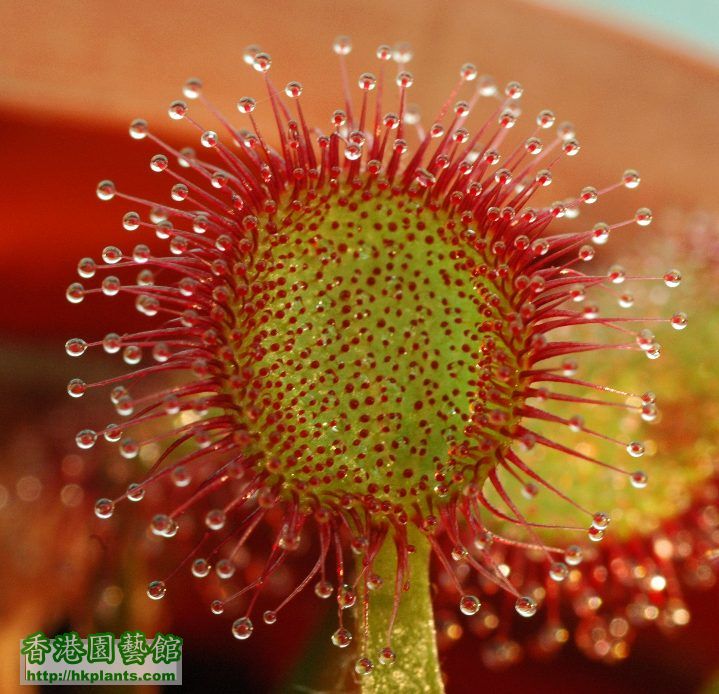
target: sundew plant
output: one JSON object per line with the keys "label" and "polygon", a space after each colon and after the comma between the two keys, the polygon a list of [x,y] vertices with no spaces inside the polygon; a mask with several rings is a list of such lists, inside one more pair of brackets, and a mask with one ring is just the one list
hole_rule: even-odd
{"label": "sundew plant", "polygon": [[[601,246],[625,226],[648,227],[652,212],[641,207],[632,219],[581,225],[573,219],[612,191],[638,187],[640,175],[631,169],[598,187],[579,187],[576,197],[555,202],[548,194],[555,173],[581,150],[573,127],[545,109],[531,119],[522,138],[516,138],[523,88],[515,81],[502,88],[466,63],[443,103],[433,105],[426,123],[407,101],[415,78],[407,69],[410,48],[379,46],[374,70],[349,79],[350,40],[341,36],[334,42],[345,89],[327,123],[306,122],[302,83],[273,84],[271,56],[252,46],[244,58],[259,74],[266,98],[240,97],[234,119],[218,111],[197,79],[190,79],[168,113],[200,147],[175,150],[142,119],[131,122],[130,136],[150,146],[150,169],[169,181],[169,200],[153,201],[104,179],[96,188],[99,199],[128,204],[122,225],[140,241],[130,253],[107,246],[100,262],[83,257],[77,271],[86,284],[70,284],[66,298],[77,304],[90,294],[129,295],[148,320],[147,329],[67,341],[66,352],[75,358],[92,349],[120,355],[130,371],[95,384],[73,378],[68,393],[79,398],[89,389],[107,388],[120,422],[78,432],[76,445],[87,450],[103,437],[131,461],[148,445],[160,450],[148,471],[139,465],[137,482],[96,502],[96,516],[106,518],[162,485],[176,486],[183,500],[151,517],[151,532],[172,542],[183,536],[194,548],[173,574],[149,581],[148,598],[162,600],[179,568],[201,579],[215,573],[218,595],[209,607],[235,638],[244,641],[258,628],[281,629],[282,609],[305,588],[337,604],[337,629],[327,636],[338,649],[353,648],[353,675],[366,691],[442,691],[430,593],[430,567],[454,588],[458,611],[469,618],[482,610],[482,594],[465,586],[490,583],[510,597],[518,614],[530,619],[543,604],[494,554],[497,547],[524,549],[538,555],[550,581],[561,584],[582,558],[582,543],[600,542],[611,524],[606,510],[583,505],[525,461],[526,451],[543,447],[570,467],[588,464],[627,478],[637,490],[647,486],[647,475],[633,464],[645,451],[639,440],[619,440],[591,424],[593,412],[609,411],[653,419],[656,396],[581,379],[577,360],[602,360],[619,351],[638,351],[655,360],[662,351],[649,325],[686,327],[686,316],[602,315],[593,297],[625,293],[624,281],[681,282],[678,270],[656,277],[632,277],[619,265],[599,274],[591,261]],[[527,516],[506,482],[514,480],[531,496],[541,490],[573,508],[576,523],[560,530],[576,537],[569,545],[551,546],[540,531],[560,528],[553,518]],[[312,548],[314,563],[279,603],[259,609],[263,589],[303,542]],[[234,559],[263,525],[274,530],[263,552],[264,570],[252,581],[236,582]],[[551,432],[567,429],[613,444],[608,459],[595,458],[556,440]],[[564,418],[551,412],[553,402],[570,402],[586,415]],[[277,127],[261,133],[254,116],[260,108],[270,110]],[[519,527],[523,539],[495,532],[497,521]],[[152,252],[153,236],[166,242],[166,252]]]}

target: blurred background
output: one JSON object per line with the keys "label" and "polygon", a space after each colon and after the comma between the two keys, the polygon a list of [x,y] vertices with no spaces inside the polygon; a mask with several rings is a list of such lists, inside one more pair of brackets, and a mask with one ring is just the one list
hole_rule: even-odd
{"label": "blurred background", "polygon": [[[304,654],[328,629],[310,605],[293,607],[301,627],[246,646],[229,638],[192,594],[160,606],[146,604],[144,563],[157,550],[142,541],[142,520],[128,519],[107,537],[98,534],[91,511],[94,500],[127,474],[108,452],[79,457],[72,438],[94,413],[66,396],[65,386],[80,368],[64,354],[63,343],[70,337],[96,338],[138,323],[135,312],[102,300],[72,307],[63,296],[81,256],[98,256],[104,245],[123,242],[122,205],[101,205],[93,193],[98,180],[111,177],[121,188],[155,199],[168,194],[146,165],[154,151],[126,136],[129,121],[140,116],[173,145],[185,146],[188,133],[167,118],[166,110],[188,76],[201,76],[214,103],[230,115],[239,96],[258,94],[261,80],[242,61],[243,47],[255,42],[272,54],[275,83],[298,79],[306,85],[303,106],[309,120],[325,127],[340,102],[340,79],[330,42],[338,34],[352,35],[351,74],[374,68],[377,44],[408,41],[414,50],[412,99],[431,111],[445,98],[462,63],[470,61],[502,83],[516,78],[525,88],[524,108],[530,114],[546,106],[577,125],[583,151],[562,178],[569,191],[615,182],[630,165],[642,172],[642,189],[628,202],[620,195],[606,215],[620,220],[641,204],[653,208],[659,234],[664,220],[678,247],[689,220],[703,219],[707,244],[717,243],[719,159],[716,150],[716,116],[719,106],[719,4],[711,0],[676,3],[669,0],[506,0],[301,2],[126,0],[122,2],[5,0],[0,3],[0,278],[0,377],[1,397],[0,538],[6,569],[0,579],[0,690],[17,687],[17,640],[34,631],[91,630],[98,624],[170,630],[186,639],[184,678],[192,687],[231,685],[241,691],[280,691],[313,661]],[[589,692],[698,692],[706,689],[719,662],[717,591],[687,596],[694,608],[692,623],[671,641],[650,630],[639,639],[631,658],[611,668],[588,660],[571,644],[552,662],[525,661],[502,674],[483,669],[472,638],[463,639],[444,655],[449,692],[470,692],[478,680],[500,692],[565,690]],[[84,380],[104,371],[103,357],[81,363]],[[702,284],[706,307],[719,303],[716,283]],[[628,241],[627,254],[642,252]]]}

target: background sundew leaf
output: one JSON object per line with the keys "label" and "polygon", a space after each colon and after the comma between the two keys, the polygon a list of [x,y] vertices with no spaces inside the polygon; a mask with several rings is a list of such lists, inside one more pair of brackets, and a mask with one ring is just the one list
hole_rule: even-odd
{"label": "background sundew leaf", "polygon": [[[572,427],[571,420],[580,411],[575,403],[557,401],[543,406],[569,422],[560,434],[547,424],[543,429],[555,432],[555,441],[602,460],[621,464],[632,460],[621,444],[639,438],[646,449],[644,456],[629,464],[646,473],[646,486],[633,487],[631,478],[621,477],[580,460],[570,464],[555,452],[536,448],[526,454],[533,468],[565,490],[581,505],[608,511],[612,519],[611,532],[619,541],[653,532],[664,521],[686,512],[704,483],[716,474],[718,405],[714,393],[714,350],[718,340],[715,328],[716,305],[702,288],[715,269],[708,261],[719,241],[710,221],[700,215],[680,215],[668,211],[664,225],[634,252],[630,240],[626,251],[635,273],[647,272],[650,265],[659,268],[680,267],[681,284],[671,281],[664,286],[652,284],[628,290],[624,283],[617,284],[611,293],[595,302],[600,315],[624,315],[634,304],[645,306],[656,316],[666,317],[668,307],[681,306],[682,312],[673,311],[683,335],[660,359],[648,365],[640,356],[610,355],[580,362],[577,377],[591,382],[610,383],[618,390],[636,394],[631,396],[616,395],[608,399],[618,407],[596,408],[591,418]],[[558,526],[574,524],[578,513],[545,489],[524,503],[528,513],[555,518]],[[658,398],[642,417],[648,424],[644,424],[632,413],[642,406],[641,395],[652,391]],[[619,444],[587,435],[582,426],[619,440]],[[672,332],[667,324],[656,329],[659,341],[669,341]],[[558,529],[543,531],[547,536],[572,538],[572,534]],[[509,482],[519,499],[523,490],[516,480]],[[588,325],[592,341],[599,338],[599,330]],[[585,397],[597,397],[588,390]]]}
{"label": "background sundew leaf", "polygon": [[719,675],[714,675],[711,681],[707,682],[701,691],[701,694],[719,694]]}
{"label": "background sundew leaf", "polygon": [[[532,550],[505,554],[501,559],[514,574],[519,566],[524,581],[535,581],[535,593],[545,596],[550,607],[544,624],[526,641],[529,651],[547,656],[571,638],[588,657],[614,663],[629,657],[639,627],[655,626],[669,636],[699,617],[691,599],[694,590],[711,588],[716,582],[719,535],[719,477],[713,372],[717,338],[713,320],[717,306],[704,287],[715,280],[719,238],[715,216],[705,213],[691,214],[668,210],[661,225],[662,233],[640,244],[634,238],[625,242],[625,252],[640,273],[670,261],[683,271],[666,270],[663,285],[650,284],[629,293],[622,282],[600,302],[588,306],[591,313],[619,315],[636,301],[651,308],[661,317],[675,301],[683,310],[674,314],[671,327],[685,331],[675,348],[645,370],[617,367],[617,359],[595,360],[584,364],[577,375],[590,381],[600,381],[611,371],[616,388],[637,394],[648,390],[664,393],[662,398],[615,395],[615,403],[628,413],[617,417],[614,407],[597,410],[591,427],[618,441],[597,439],[584,430],[591,425],[574,419],[575,402],[555,402],[550,410],[564,417],[567,426],[554,439],[569,448],[610,462],[627,456],[622,443],[636,438],[638,427],[630,411],[641,407],[646,433],[642,441],[645,453],[631,478],[617,477],[608,470],[592,475],[586,462],[580,460],[570,465],[553,451],[525,453],[525,459],[546,479],[552,479],[577,502],[603,509],[612,518],[601,545],[583,542],[581,534],[563,528],[576,522],[577,514],[540,485],[511,485],[527,517],[553,517],[553,527],[536,529],[550,543],[577,542],[577,547],[565,555],[569,571],[560,585],[542,579],[536,565],[538,558]],[[499,668],[520,659],[524,645],[506,636],[495,651],[485,650],[487,658]],[[502,597],[488,600],[487,634],[495,627],[488,620],[501,609]],[[496,527],[509,536],[520,537],[515,528],[499,523]],[[672,331],[665,325],[659,339],[664,340]]]}

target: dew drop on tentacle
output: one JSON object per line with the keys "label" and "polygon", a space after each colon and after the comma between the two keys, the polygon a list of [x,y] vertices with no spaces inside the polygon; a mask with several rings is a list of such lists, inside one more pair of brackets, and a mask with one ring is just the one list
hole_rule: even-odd
{"label": "dew drop on tentacle", "polygon": [[102,519],[106,519],[110,518],[113,514],[115,507],[114,503],[111,499],[103,498],[97,501],[94,508],[95,514],[98,518]]}
{"label": "dew drop on tentacle", "polygon": [[593,515],[592,522],[592,526],[598,530],[606,530],[610,523],[610,518],[607,513],[602,512],[598,512]]}
{"label": "dew drop on tentacle", "polygon": [[127,487],[126,495],[129,500],[134,502],[138,502],[142,500],[145,496],[145,488],[137,483],[132,483]]}
{"label": "dew drop on tentacle", "polygon": [[208,511],[205,517],[205,524],[210,531],[220,531],[225,525],[226,519],[226,515],[224,511],[220,509],[213,509]]}
{"label": "dew drop on tentacle", "polygon": [[380,665],[393,665],[396,661],[396,654],[394,650],[390,647],[385,647],[380,650],[378,658]]}
{"label": "dew drop on tentacle", "polygon": [[141,140],[146,138],[149,133],[149,126],[146,120],[138,118],[132,121],[129,127],[129,131],[130,137],[136,140]]}
{"label": "dew drop on tentacle", "polygon": [[77,446],[81,449],[89,449],[93,447],[97,440],[97,433],[94,431],[89,429],[85,429],[76,434],[76,442]]}
{"label": "dew drop on tentacle", "polygon": [[633,441],[626,445],[627,451],[631,457],[641,457],[645,452],[645,448],[643,444],[637,441]]}
{"label": "dew drop on tentacle", "polygon": [[96,193],[99,199],[103,201],[108,201],[113,199],[116,194],[116,190],[115,185],[112,181],[108,180],[102,180],[97,186]]}
{"label": "dew drop on tentacle", "polygon": [[202,93],[202,89],[203,85],[201,80],[197,78],[189,78],[183,86],[183,94],[186,98],[194,100],[200,97]]}
{"label": "dew drop on tentacle", "polygon": [[151,532],[156,536],[165,537],[172,537],[177,531],[177,525],[176,521],[166,514],[156,514],[153,518],[150,525]]}
{"label": "dew drop on tentacle", "polygon": [[68,355],[74,357],[78,357],[84,354],[87,349],[87,343],[83,340],[79,338],[72,338],[66,342],[65,348]]}
{"label": "dew drop on tentacle", "polygon": [[318,581],[315,585],[314,591],[317,596],[322,599],[327,599],[332,595],[333,591],[333,586],[329,583],[325,581]]}
{"label": "dew drop on tentacle", "polygon": [[549,574],[551,579],[557,582],[561,582],[565,580],[568,576],[569,572],[568,568],[566,564],[561,562],[553,562],[550,567]]}
{"label": "dew drop on tentacle", "polygon": [[167,590],[166,586],[164,582],[159,580],[156,580],[149,583],[146,592],[148,597],[153,600],[159,600],[165,597]]}
{"label": "dew drop on tentacle", "polygon": [[79,378],[74,378],[69,381],[67,388],[67,391],[70,396],[74,398],[78,398],[83,396],[87,390],[87,384]]}
{"label": "dew drop on tentacle", "polygon": [[683,312],[677,312],[672,316],[671,321],[671,326],[676,330],[682,330],[686,328],[688,324],[687,314]]}
{"label": "dew drop on tentacle", "polygon": [[365,657],[362,657],[355,661],[354,669],[357,674],[361,676],[366,676],[371,674],[374,668],[373,662],[369,658]]}
{"label": "dew drop on tentacle", "polygon": [[263,613],[263,619],[264,623],[268,625],[274,625],[277,621],[277,613],[272,610],[268,610]]}
{"label": "dew drop on tentacle", "polygon": [[352,636],[350,632],[345,628],[338,628],[332,635],[331,640],[332,644],[340,648],[345,648],[349,646],[352,640]]}
{"label": "dew drop on tentacle", "polygon": [[197,558],[192,562],[191,571],[193,576],[197,578],[203,578],[209,575],[211,568],[210,564],[206,559],[202,558]]}
{"label": "dew drop on tentacle", "polygon": [[234,575],[236,571],[236,566],[230,559],[224,558],[219,560],[216,564],[215,569],[217,576],[222,580],[227,580],[231,579]]}
{"label": "dew drop on tentacle", "polygon": [[582,562],[583,556],[583,551],[579,546],[575,545],[571,545],[566,548],[564,556],[566,562],[570,566],[578,566]]}
{"label": "dew drop on tentacle", "polygon": [[640,226],[645,227],[650,225],[653,219],[651,210],[647,208],[640,208],[635,214],[635,219],[636,223]]}
{"label": "dew drop on tentacle", "polygon": [[239,640],[245,640],[249,638],[253,631],[253,625],[251,620],[247,617],[243,617],[234,621],[232,627],[232,633],[235,638]]}
{"label": "dew drop on tentacle", "polygon": [[537,604],[535,600],[528,596],[523,596],[518,598],[517,599],[515,605],[516,612],[523,617],[531,617],[535,615],[537,610]]}
{"label": "dew drop on tentacle", "polygon": [[348,585],[343,585],[338,589],[337,599],[338,605],[343,609],[348,609],[354,606],[356,601],[356,592]]}
{"label": "dew drop on tentacle", "polygon": [[66,293],[66,297],[69,302],[75,304],[81,303],[85,297],[85,288],[81,283],[75,282],[68,286]]}
{"label": "dew drop on tentacle", "polygon": [[463,595],[460,600],[460,611],[465,615],[469,616],[474,615],[479,611],[481,604],[479,600],[476,596],[472,595]]}

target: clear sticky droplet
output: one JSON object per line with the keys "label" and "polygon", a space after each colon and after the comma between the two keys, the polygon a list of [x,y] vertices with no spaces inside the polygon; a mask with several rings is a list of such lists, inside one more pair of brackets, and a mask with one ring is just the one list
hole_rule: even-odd
{"label": "clear sticky droplet", "polygon": [[114,510],[114,503],[111,499],[103,498],[98,500],[95,504],[94,511],[96,516],[101,519],[106,519],[110,518],[113,514]]}
{"label": "clear sticky droplet", "polygon": [[645,450],[643,444],[637,441],[631,441],[626,447],[628,453],[633,457],[640,457],[644,454]]}
{"label": "clear sticky droplet", "polygon": [[165,597],[167,590],[165,583],[162,581],[156,580],[149,583],[146,592],[149,598],[153,600],[159,600]]}
{"label": "clear sticky droplet", "polygon": [[230,559],[224,558],[217,562],[215,570],[219,578],[223,580],[227,580],[231,578],[234,574],[236,570],[236,565]]}
{"label": "clear sticky droplet", "polygon": [[520,99],[523,94],[523,88],[521,84],[515,81],[512,81],[507,84],[505,88],[505,95],[511,99],[515,100]]}
{"label": "clear sticky droplet", "polygon": [[75,282],[75,283],[70,284],[66,290],[66,298],[70,303],[77,304],[82,302],[85,297],[85,290],[84,286],[80,283]]}
{"label": "clear sticky droplet", "polygon": [[634,219],[637,225],[644,227],[650,225],[652,221],[652,212],[647,208],[639,208],[635,214]]}
{"label": "clear sticky droplet", "polygon": [[225,512],[221,509],[212,509],[205,515],[205,524],[207,528],[213,531],[221,530],[225,526],[226,518]]}
{"label": "clear sticky droplet", "polygon": [[209,562],[204,558],[198,558],[193,561],[191,568],[192,575],[198,578],[203,578],[208,576],[211,568]]}
{"label": "clear sticky droplet", "polygon": [[66,353],[70,356],[74,357],[78,357],[84,354],[87,349],[87,343],[83,340],[79,338],[72,338],[66,342],[65,347]]}
{"label": "clear sticky droplet", "polygon": [[198,78],[189,78],[183,86],[183,94],[186,98],[191,99],[196,99],[200,97],[202,90],[202,81]]}
{"label": "clear sticky droplet", "polygon": [[397,76],[395,81],[398,87],[405,89],[412,87],[414,82],[414,78],[411,73],[406,71],[401,71]]}
{"label": "clear sticky droplet", "polygon": [[380,664],[385,665],[393,665],[396,661],[396,655],[394,651],[391,647],[388,646],[381,649],[379,653],[379,660]]}
{"label": "clear sticky droplet", "polygon": [[118,247],[114,246],[108,246],[103,249],[102,253],[102,257],[105,263],[110,264],[116,264],[122,260],[122,251]]}
{"label": "clear sticky droplet", "polygon": [[114,424],[108,424],[103,433],[105,440],[110,443],[115,443],[122,438],[122,431],[120,427]]}
{"label": "clear sticky droplet", "polygon": [[535,600],[528,596],[520,596],[515,603],[515,610],[519,615],[527,618],[533,616],[537,610],[537,604]]}
{"label": "clear sticky droplet", "polygon": [[254,98],[245,96],[240,99],[237,104],[237,108],[239,112],[244,114],[248,114],[253,112],[256,106],[256,101]]}
{"label": "clear sticky droplet", "polygon": [[332,644],[339,648],[345,648],[349,646],[352,640],[351,632],[342,626],[341,628],[339,628],[332,634],[331,639]]}
{"label": "clear sticky droplet", "polygon": [[480,601],[475,595],[463,595],[460,599],[460,605],[459,603],[460,610],[464,615],[471,616],[477,613],[482,605]]}
{"label": "clear sticky droplet", "polygon": [[389,45],[383,44],[378,46],[376,50],[376,56],[378,60],[384,61],[388,61],[392,59],[392,49]]}
{"label": "clear sticky droplet", "polygon": [[610,519],[609,515],[603,512],[597,512],[593,514],[592,523],[593,527],[599,530],[604,530],[608,527],[610,523]]}
{"label": "clear sticky droplet", "polygon": [[673,269],[668,271],[664,275],[664,282],[667,287],[674,288],[680,285],[682,278],[682,276],[679,270]]}
{"label": "clear sticky droplet", "polygon": [[147,245],[141,244],[137,244],[133,250],[133,254],[132,254],[134,262],[140,264],[144,264],[150,259],[151,255],[150,249]]}
{"label": "clear sticky droplet", "polygon": [[130,136],[134,139],[139,140],[146,138],[149,132],[148,124],[146,120],[138,118],[132,121],[129,127],[129,132]]}
{"label": "clear sticky droplet", "polygon": [[562,562],[553,562],[550,566],[549,570],[549,574],[551,579],[557,582],[562,582],[567,578],[569,574],[569,570],[566,564]]}
{"label": "clear sticky droplet", "polygon": [[90,429],[86,429],[79,431],[75,438],[76,444],[80,449],[86,450],[92,448],[96,442],[98,437],[96,432]]}
{"label": "clear sticky droplet", "polygon": [[168,109],[168,114],[171,119],[176,120],[182,120],[188,112],[188,107],[185,102],[180,100],[176,100],[171,103]]}
{"label": "clear sticky droplet", "polygon": [[216,131],[208,130],[203,132],[200,139],[202,146],[209,148],[213,148],[217,146],[219,142],[219,137]]}
{"label": "clear sticky droplet", "polygon": [[102,180],[98,185],[96,191],[97,196],[100,200],[104,201],[108,201],[114,198],[116,193],[115,185],[112,181],[108,180]]}
{"label": "clear sticky droplet", "polygon": [[186,184],[178,183],[173,185],[171,189],[171,198],[177,202],[181,202],[185,200],[189,195],[189,190]]}
{"label": "clear sticky droplet", "polygon": [[352,587],[344,583],[338,590],[337,599],[338,605],[343,609],[348,609],[354,606],[356,599],[356,594]]}
{"label": "clear sticky droplet", "polygon": [[77,270],[78,274],[81,278],[86,279],[90,278],[94,276],[96,272],[96,263],[92,258],[86,257],[81,259],[78,263]]}
{"label": "clear sticky droplet", "polygon": [[177,531],[177,523],[168,514],[156,514],[152,519],[150,526],[151,531],[154,535],[162,537],[172,537]]}
{"label": "clear sticky droplet", "polygon": [[170,476],[174,485],[179,488],[186,488],[191,482],[192,478],[190,473],[185,466],[179,466],[174,468]]}
{"label": "clear sticky droplet", "polygon": [[294,81],[289,81],[285,87],[285,94],[290,98],[295,99],[302,95],[303,90],[303,86],[300,82]]}
{"label": "clear sticky droplet", "polygon": [[139,502],[144,498],[145,494],[145,490],[140,484],[136,483],[132,483],[127,487],[126,495],[127,499],[133,502]]}
{"label": "clear sticky droplet", "polygon": [[566,548],[564,557],[566,563],[570,566],[577,566],[582,563],[583,555],[583,551],[579,546],[575,545],[571,545]]}
{"label": "clear sticky droplet", "polygon": [[349,54],[352,49],[352,43],[349,37],[344,35],[340,35],[335,38],[333,42],[333,50],[335,54],[344,56]]}
{"label": "clear sticky droplet", "polygon": [[119,352],[122,346],[122,340],[119,334],[113,333],[108,333],[103,339],[102,343],[104,351],[109,354],[113,354]]}
{"label": "clear sticky droplet", "polygon": [[102,291],[104,295],[109,297],[116,296],[119,292],[121,288],[121,283],[118,277],[114,276],[108,276],[103,279],[101,286]]}
{"label": "clear sticky droplet", "polygon": [[268,625],[274,625],[277,621],[277,612],[272,610],[266,610],[263,614],[263,619],[264,623]]}
{"label": "clear sticky droplet", "polygon": [[608,241],[610,234],[610,227],[605,223],[602,222],[595,224],[592,230],[592,242],[598,245],[604,245]]}
{"label": "clear sticky droplet", "polygon": [[87,384],[79,378],[75,378],[70,380],[67,386],[67,391],[70,396],[76,398],[82,397],[85,393],[87,389]]}
{"label": "clear sticky droplet", "polygon": [[320,580],[315,585],[314,589],[315,593],[318,597],[322,599],[326,599],[330,597],[333,592],[333,588],[332,584],[326,581]]}
{"label": "clear sticky droplet", "polygon": [[253,625],[251,621],[248,617],[243,617],[234,621],[232,628],[232,633],[235,638],[239,640],[246,640],[251,636],[253,629]]}
{"label": "clear sticky droplet", "polygon": [[622,182],[625,187],[629,189],[633,189],[639,186],[641,179],[639,173],[635,170],[631,169],[627,169],[623,175]]}
{"label": "clear sticky droplet", "polygon": [[159,173],[164,171],[168,168],[169,164],[169,160],[167,156],[163,154],[157,154],[151,157],[150,164],[150,169],[154,172]]}
{"label": "clear sticky droplet", "polygon": [[141,221],[140,215],[134,211],[128,211],[124,216],[122,222],[123,228],[128,231],[133,231],[139,228]]}
{"label": "clear sticky droplet", "polygon": [[142,350],[139,346],[135,345],[127,345],[123,350],[123,360],[126,364],[131,365],[135,365],[139,364],[142,358]]}
{"label": "clear sticky droplet", "polygon": [[630,482],[633,487],[637,489],[643,489],[647,486],[648,482],[648,477],[646,473],[642,471],[633,471],[630,476]]}
{"label": "clear sticky droplet", "polygon": [[672,327],[676,330],[682,330],[687,327],[688,321],[686,313],[682,312],[678,312],[673,315],[671,319],[671,323]]}
{"label": "clear sticky droplet", "polygon": [[357,674],[361,676],[365,676],[370,675],[374,668],[373,662],[369,658],[365,657],[360,657],[362,658],[357,659],[354,666],[354,669]]}
{"label": "clear sticky droplet", "polygon": [[406,64],[412,60],[414,54],[411,45],[406,42],[402,42],[395,45],[392,52],[392,57],[395,62],[401,65]]}
{"label": "clear sticky droplet", "polygon": [[252,67],[257,71],[265,75],[270,70],[272,62],[271,56],[266,53],[261,52],[256,54],[252,63]]}
{"label": "clear sticky droplet", "polygon": [[550,110],[545,109],[541,111],[537,116],[536,120],[537,126],[543,129],[547,129],[552,127],[554,125],[556,118],[555,114]]}

